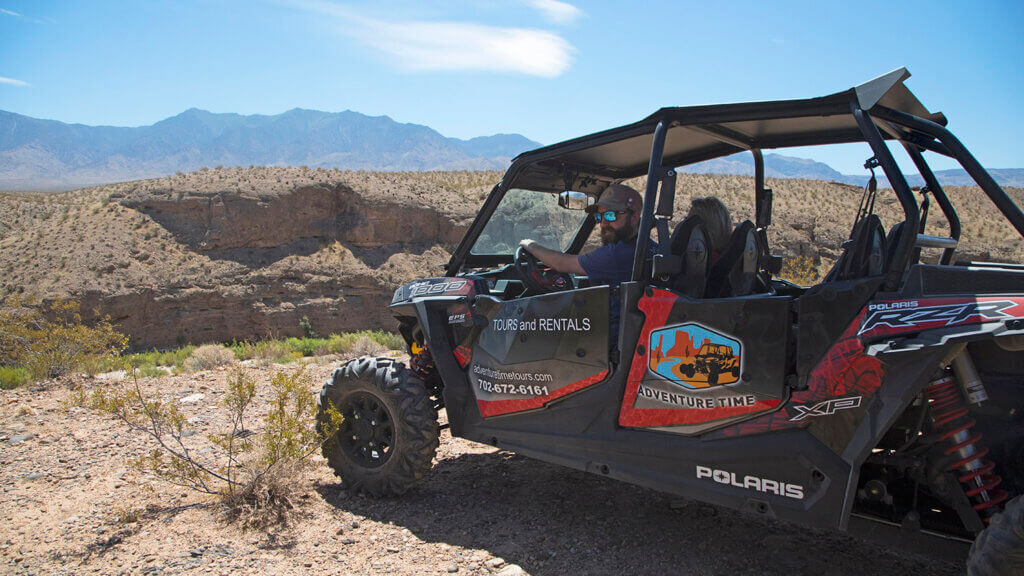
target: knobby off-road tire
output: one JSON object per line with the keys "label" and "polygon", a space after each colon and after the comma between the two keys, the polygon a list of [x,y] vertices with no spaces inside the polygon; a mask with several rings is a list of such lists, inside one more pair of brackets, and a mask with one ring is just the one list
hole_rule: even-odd
{"label": "knobby off-road tire", "polygon": [[1024,574],[1024,496],[1019,496],[1009,501],[1002,513],[997,513],[991,520],[990,525],[977,536],[968,556],[967,567],[967,576],[988,576],[1019,575]]}
{"label": "knobby off-road tire", "polygon": [[331,467],[347,489],[355,492],[364,491],[376,496],[396,496],[405,492],[426,474],[430,468],[439,443],[439,429],[436,410],[422,381],[403,365],[389,358],[360,357],[335,370],[321,391],[317,421],[321,423],[327,420],[325,408],[333,404],[345,418],[338,431],[324,442],[322,452]]}

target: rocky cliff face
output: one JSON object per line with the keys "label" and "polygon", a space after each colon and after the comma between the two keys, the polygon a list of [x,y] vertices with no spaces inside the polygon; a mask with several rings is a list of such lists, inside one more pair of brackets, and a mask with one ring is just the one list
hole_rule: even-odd
{"label": "rocky cliff face", "polygon": [[[396,284],[420,275],[437,275],[449,254],[433,245],[457,243],[466,227],[432,209],[408,205],[399,201],[371,201],[343,183],[305,185],[282,194],[245,195],[235,190],[211,193],[195,191],[179,195],[166,190],[111,198],[151,218],[187,248],[212,260],[227,260],[243,266],[246,272],[236,278],[111,295],[90,291],[83,294],[84,307],[96,307],[115,318],[137,347],[161,347],[190,342],[224,341],[301,335],[300,320],[306,318],[319,333],[390,327],[393,322],[386,308]],[[349,264],[319,258],[331,253],[332,246],[362,254]],[[389,262],[398,272],[383,277],[373,269]],[[414,258],[411,251],[418,247],[420,254]]]}
{"label": "rocky cliff face", "polygon": [[110,197],[125,206],[144,213],[173,234],[178,241],[199,252],[212,253],[244,249],[267,249],[311,239],[340,242],[351,246],[370,248],[388,244],[456,243],[465,231],[435,209],[412,206],[400,201],[370,201],[347,185],[340,183],[301,186],[285,194],[245,195],[237,190],[178,193],[169,190],[145,192],[129,196],[115,194]]}
{"label": "rocky cliff face", "polygon": [[56,195],[6,197],[7,205],[17,217],[2,219],[0,265],[13,273],[0,276],[0,292],[32,292],[44,297],[67,296],[81,300],[85,314],[109,315],[130,338],[133,348],[167,347],[188,343],[275,338],[302,335],[301,320],[305,317],[319,334],[366,329],[394,329],[387,307],[395,287],[418,277],[439,275],[452,247],[462,237],[481,194],[498,178],[495,173],[454,173],[433,183],[419,175],[339,172],[282,168],[208,171],[166,179],[123,184]]}

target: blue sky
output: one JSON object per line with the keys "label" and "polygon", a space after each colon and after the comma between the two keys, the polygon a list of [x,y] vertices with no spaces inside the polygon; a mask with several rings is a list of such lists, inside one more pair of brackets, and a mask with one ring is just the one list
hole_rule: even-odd
{"label": "blue sky", "polygon": [[[297,107],[335,112],[347,109],[430,126],[446,136],[466,137],[515,132],[546,144],[635,121],[664,106],[811,97],[843,90],[904,65],[912,72],[908,85],[930,110],[946,112],[951,128],[986,167],[1024,167],[1019,134],[1024,133],[1024,33],[1024,2],[820,2],[560,1],[556,0],[332,1],[321,0],[25,1],[0,0],[0,110],[71,123],[125,126],[148,125],[194,106],[214,112],[275,114]],[[813,157],[845,173],[859,173],[863,149],[835,148],[814,151]],[[939,158],[935,168],[954,167]]]}

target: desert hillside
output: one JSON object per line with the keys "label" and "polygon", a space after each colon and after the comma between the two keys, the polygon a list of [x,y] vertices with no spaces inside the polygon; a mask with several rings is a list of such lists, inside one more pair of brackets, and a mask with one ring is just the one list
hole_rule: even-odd
{"label": "desert hillside", "polygon": [[[110,315],[138,348],[298,335],[303,316],[318,333],[393,327],[386,308],[395,287],[414,278],[438,275],[488,192],[501,177],[499,172],[443,172],[383,173],[296,168],[218,168],[152,180],[129,182],[54,194],[0,193],[0,295],[16,292],[48,298],[70,297],[83,301],[83,309]],[[851,225],[861,193],[855,186],[808,180],[768,179],[775,192],[774,223],[770,234],[773,252],[789,259],[801,257],[821,274],[832,264]],[[1024,262],[1024,240],[1005,222],[979,188],[950,188],[949,193],[964,222],[960,258]],[[752,178],[726,175],[679,174],[677,212],[684,212],[690,196],[719,195],[738,221],[752,217]],[[898,204],[890,192],[880,192],[878,211],[887,227],[898,221]],[[945,223],[934,209],[928,232],[944,235]],[[1007,189],[1018,205],[1024,205],[1024,189]]]}

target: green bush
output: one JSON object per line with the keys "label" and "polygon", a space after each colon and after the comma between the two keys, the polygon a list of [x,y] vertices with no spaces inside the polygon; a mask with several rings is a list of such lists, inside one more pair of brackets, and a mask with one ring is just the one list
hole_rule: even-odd
{"label": "green bush", "polygon": [[359,332],[345,333],[341,335],[332,334],[326,343],[328,351],[333,354],[372,353],[379,352],[380,348],[372,350],[371,342],[386,350],[404,350],[406,346],[404,339],[397,334],[380,330],[364,330]]}
{"label": "green bush", "polygon": [[0,389],[9,390],[22,386],[28,383],[31,376],[27,369],[5,366],[0,366]]}
{"label": "green bush", "polygon": [[124,369],[134,367],[144,373],[148,371],[153,374],[153,369],[160,367],[167,367],[174,373],[184,370],[184,362],[191,357],[197,347],[189,345],[179,348],[162,351],[153,350],[146,352],[140,352],[127,354],[119,358],[108,358],[100,363],[100,370],[107,371]]}
{"label": "green bush", "polygon": [[[280,364],[291,363],[303,357],[321,356],[329,354],[360,355],[377,354],[387,350],[403,350],[407,347],[401,335],[381,330],[364,330],[356,332],[332,335],[328,338],[305,338],[291,337],[284,340],[269,340],[253,342],[236,342],[220,347],[230,351],[237,361],[256,360]],[[154,351],[128,355],[126,365],[138,368],[143,375],[156,374],[153,367],[166,366],[178,370],[197,370],[197,360],[190,359],[199,351],[193,345],[178,349],[160,352]],[[116,369],[112,362],[106,369]],[[228,363],[221,358],[221,364]]]}
{"label": "green bush", "polygon": [[233,341],[228,347],[234,353],[236,360],[242,361],[252,359],[252,345],[248,342],[244,342]]}
{"label": "green bush", "polygon": [[251,343],[247,342],[233,344],[231,348],[237,359],[242,360],[254,359],[274,363],[283,364],[292,362],[303,356],[301,352],[295,350],[283,341],[277,340],[268,340]]}
{"label": "green bush", "polygon": [[150,378],[156,378],[165,376],[169,373],[167,368],[160,366],[145,365],[138,368],[138,372],[140,376]]}
{"label": "green bush", "polygon": [[285,345],[293,352],[298,353],[302,356],[306,357],[311,356],[315,356],[319,350],[326,347],[328,343],[328,339],[310,338],[293,338],[285,339]]}
{"label": "green bush", "polygon": [[308,316],[303,316],[300,321],[299,324],[303,331],[304,338],[317,338],[318,335],[312,326]]}
{"label": "green bush", "polygon": [[189,345],[181,348],[164,351],[154,351],[143,357],[152,361],[145,363],[154,366],[164,366],[182,369],[186,360],[193,355],[197,347]]}
{"label": "green bush", "polygon": [[79,303],[60,299],[45,304],[34,299],[11,295],[6,298],[0,306],[0,365],[17,367],[27,370],[31,378],[39,380],[61,376],[75,370],[94,369],[102,357],[117,357],[127,347],[127,338],[115,330],[109,318],[103,318],[88,325],[82,320]]}
{"label": "green bush", "polygon": [[406,343],[403,337],[397,333],[378,330],[368,334],[368,337],[372,340],[385,347],[389,350],[406,350]]}

